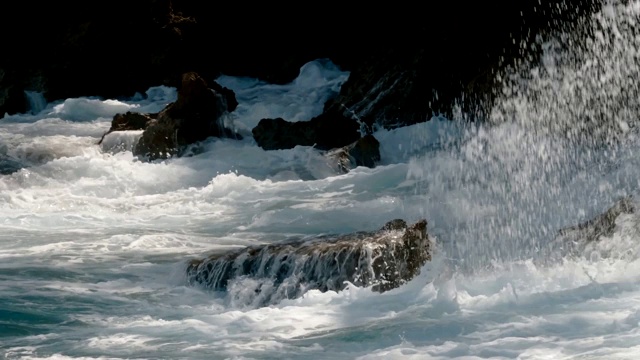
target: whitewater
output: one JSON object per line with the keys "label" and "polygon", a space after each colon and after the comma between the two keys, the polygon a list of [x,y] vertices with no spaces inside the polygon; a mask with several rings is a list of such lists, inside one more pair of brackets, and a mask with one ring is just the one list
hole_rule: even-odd
{"label": "whitewater", "polygon": [[[235,91],[240,106],[224,119],[244,140],[212,139],[190,146],[183,157],[145,163],[130,152],[142,132],[112,132],[98,145],[116,112],[157,112],[176,99],[177,89],[159,86],[127,99],[74,98],[48,103],[38,94],[30,93],[32,112],[0,118],[0,354],[9,359],[640,359],[640,216],[626,213],[617,217],[613,233],[576,251],[557,240],[558,231],[593,218],[627,195],[636,205],[640,183],[640,91],[640,2],[609,3],[578,28],[543,41],[544,53],[532,66],[518,68],[504,77],[504,89],[484,122],[464,122],[465,113],[392,130],[376,129],[374,135],[380,142],[381,161],[374,169],[358,167],[342,175],[325,155],[310,146],[264,152],[254,141],[250,132],[260,119],[277,117],[301,122],[321,113],[324,102],[336,94],[349,75],[324,58],[303,65],[297,80],[285,85],[268,84],[254,79],[222,76],[215,81]],[[215,252],[303,237],[376,230],[396,217],[412,223],[424,218],[436,243],[433,258],[410,283],[382,294],[351,285],[341,292],[309,290],[300,297],[262,304],[256,285],[264,279],[236,278],[225,292],[215,292],[186,282],[187,263]]]}

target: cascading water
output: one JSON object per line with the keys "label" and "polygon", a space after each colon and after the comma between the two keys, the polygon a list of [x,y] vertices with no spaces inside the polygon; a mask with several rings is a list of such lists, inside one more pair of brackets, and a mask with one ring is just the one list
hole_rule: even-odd
{"label": "cascading water", "polygon": [[41,92],[33,91],[25,91],[25,95],[27,98],[29,105],[29,111],[33,114],[37,114],[44,110],[48,104],[44,96]]}
{"label": "cascading water", "polygon": [[[243,249],[239,251],[213,255],[205,259],[192,261],[187,270],[189,282],[212,290],[225,291],[234,280],[245,277],[253,279],[259,285],[253,289],[259,299],[252,302],[263,306],[289,298],[297,298],[312,289],[324,291],[341,291],[349,284],[361,287],[371,287],[373,291],[384,292],[405,284],[420,272],[420,268],[431,258],[432,241],[426,231],[426,220],[409,226],[399,218],[389,222],[379,231],[371,233],[361,232],[349,235],[296,240]],[[268,288],[264,284],[265,280],[269,284]]]}
{"label": "cascading water", "polygon": [[[562,229],[595,217],[621,197],[637,194],[640,177],[637,80],[639,2],[610,2],[579,27],[544,42],[544,57],[503,76],[504,92],[496,99],[486,123],[467,124],[435,118],[426,123],[373,133],[380,142],[381,162],[375,169],[359,168],[339,175],[322,154],[309,147],[264,152],[251,138],[251,130],[263,116],[299,121],[315,116],[348,76],[326,60],[307,63],[294,84],[274,85],[224,76],[217,81],[234,90],[240,103],[231,120],[243,139],[210,139],[194,146],[189,156],[154,162],[140,162],[130,152],[141,132],[109,134],[100,146],[96,145],[116,112],[157,112],[176,98],[175,89],[158,87],[127,101],[74,98],[48,105],[41,113],[9,116],[0,120],[0,189],[0,352],[8,359],[179,358],[291,359],[382,358],[496,358],[507,359],[578,358],[627,359],[640,357],[639,215],[621,211],[596,240],[581,247],[564,247],[555,240],[579,240]],[[288,239],[375,230],[396,217],[413,223],[425,217],[436,241],[432,257],[413,280],[381,294],[351,283],[339,291],[311,289],[292,299],[285,295],[266,304],[256,300],[256,287],[270,286],[267,281],[243,276],[231,278],[223,292],[190,285],[186,273],[190,262],[217,253],[241,253],[246,247],[268,248]]]}

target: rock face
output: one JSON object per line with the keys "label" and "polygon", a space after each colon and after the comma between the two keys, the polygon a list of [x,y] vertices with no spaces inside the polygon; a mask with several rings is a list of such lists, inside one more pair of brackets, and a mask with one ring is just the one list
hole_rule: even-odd
{"label": "rock face", "polygon": [[578,225],[560,230],[559,236],[575,241],[590,242],[599,240],[603,236],[611,236],[615,228],[615,220],[622,214],[630,214],[635,212],[635,208],[632,202],[631,198],[622,198],[616,202],[613,206],[603,213],[592,219]]}
{"label": "rock face", "polygon": [[[0,152],[0,171],[0,175],[8,175],[18,171],[24,167],[25,165],[7,155]],[[0,147],[0,151],[3,149]]]}
{"label": "rock face", "polygon": [[396,219],[389,222],[380,230],[375,232],[364,232],[332,237],[324,237],[303,241],[294,241],[250,247],[236,251],[213,255],[205,259],[192,261],[188,266],[187,271],[188,282],[193,285],[199,285],[215,291],[226,291],[232,281],[248,277],[262,282],[255,288],[255,292],[267,291],[263,298],[265,303],[270,303],[281,299],[298,297],[311,289],[340,291],[346,287],[346,281],[359,286],[371,286],[373,291],[382,292],[398,287],[415,277],[426,262],[431,260],[432,240],[427,233],[427,223],[424,219],[408,227],[403,220]]}

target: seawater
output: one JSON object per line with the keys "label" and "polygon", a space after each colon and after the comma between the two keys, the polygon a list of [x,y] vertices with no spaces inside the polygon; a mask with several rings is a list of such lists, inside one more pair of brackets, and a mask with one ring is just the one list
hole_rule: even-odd
{"label": "seawater", "polygon": [[[320,113],[325,100],[336,93],[349,75],[323,59],[306,64],[292,84],[274,85],[247,78],[219,77],[218,82],[234,90],[241,105],[224,121],[244,135],[244,140],[212,139],[192,146],[190,156],[154,162],[139,161],[130,152],[141,132],[112,133],[100,147],[96,145],[115,114],[123,111],[157,112],[177,97],[174,88],[156,87],[128,100],[78,98],[37,106],[33,112],[0,119],[0,273],[0,351],[8,359],[125,359],[137,358],[224,359],[424,359],[487,358],[503,359],[582,358],[625,359],[640,357],[639,219],[634,213],[619,216],[613,234],[575,255],[549,246],[560,228],[577,224],[605,211],[620,196],[637,196],[639,181],[636,78],[638,67],[638,2],[614,3],[606,5],[582,28],[547,41],[541,61],[505,77],[505,88],[485,123],[471,123],[435,117],[428,122],[394,130],[379,130],[374,134],[381,143],[381,162],[375,169],[357,168],[346,174],[337,174],[321,153],[310,147],[264,152],[252,139],[249,132],[263,116],[302,121]],[[185,272],[188,261],[218,251],[278,241],[291,237],[376,230],[394,217],[412,222],[425,218],[438,246],[418,277],[400,288],[381,294],[351,285],[340,293],[310,290],[301,297],[259,307],[254,290],[257,279],[237,278],[226,293],[186,285]]]}

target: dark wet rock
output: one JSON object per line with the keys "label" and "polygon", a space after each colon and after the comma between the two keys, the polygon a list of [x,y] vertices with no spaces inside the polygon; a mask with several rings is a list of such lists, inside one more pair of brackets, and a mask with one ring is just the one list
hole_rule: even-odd
{"label": "dark wet rock", "polygon": [[8,145],[0,143],[0,175],[8,175],[16,172],[25,167],[25,165],[20,161],[12,156],[8,154]]}
{"label": "dark wet rock", "polygon": [[[197,73],[191,72],[182,75],[182,84],[176,101],[170,104],[157,114],[145,115],[130,115],[129,118],[137,125],[144,123],[145,129],[139,141],[134,148],[134,154],[152,159],[165,159],[177,154],[181,147],[203,140],[209,137],[224,137],[240,139],[240,135],[225,127],[222,116],[235,109],[238,104],[232,91],[218,85],[214,86],[218,91],[208,87],[207,83]],[[112,128],[116,126],[116,121],[120,119],[125,122],[126,118],[116,116],[113,121]]]}
{"label": "dark wet rock", "polygon": [[[417,21],[402,25],[389,35],[380,37],[376,49],[350,69],[351,73],[348,80],[342,87],[339,95],[325,104],[325,112],[337,112],[365,123],[371,132],[378,127],[390,129],[426,121],[440,114],[452,119],[461,110],[465,119],[478,120],[484,117],[501,89],[501,76],[513,66],[525,67],[529,62],[536,63],[543,46],[536,36],[549,36],[555,32],[568,30],[583,17],[599,7],[598,0],[554,1],[543,2],[526,0],[507,3],[499,2],[452,3],[447,5],[437,5],[441,11],[427,22]],[[460,33],[451,30],[461,26]],[[413,15],[407,15],[406,20],[411,19]]]}
{"label": "dark wet rock", "polygon": [[368,134],[353,143],[342,148],[330,151],[325,155],[334,161],[337,169],[341,172],[346,173],[350,170],[359,166],[363,166],[371,168],[375,167],[376,163],[380,161],[379,142],[373,135]]}
{"label": "dark wet rock", "polygon": [[149,123],[157,118],[157,113],[153,114],[147,113],[143,113],[127,112],[124,114],[117,114],[113,117],[112,124],[110,128],[102,137],[98,144],[101,144],[105,137],[107,135],[114,131],[141,130],[146,129]]}
{"label": "dark wet rock", "polygon": [[[374,232],[361,232],[339,236],[328,236],[306,240],[301,240],[250,247],[225,253],[212,255],[205,259],[191,261],[187,268],[188,283],[217,291],[226,291],[233,281],[248,278],[270,283],[270,292],[264,296],[264,302],[270,303],[286,298],[298,297],[308,290],[315,289],[322,291],[339,291],[344,289],[348,282],[361,287],[371,286],[373,291],[382,292],[401,286],[420,273],[421,268],[432,256],[432,240],[427,233],[427,223],[424,219],[408,227],[404,220],[396,219],[384,225],[382,229]],[[262,291],[260,287],[255,290]]]}
{"label": "dark wet rock", "polygon": [[430,99],[434,96],[430,79],[431,73],[425,57],[429,55],[422,49],[416,49],[414,53],[407,53],[390,50],[385,54],[371,58],[353,69],[348,79],[342,87],[338,96],[326,102],[324,112],[336,112],[363,122],[367,125],[369,132],[373,131],[374,124],[381,127],[390,128],[427,121],[431,114]]}
{"label": "dark wet rock", "polygon": [[124,114],[116,114],[113,119],[111,128],[110,128],[109,132],[114,131],[139,130],[144,130],[149,122],[157,118],[157,114],[138,113],[128,112]]}
{"label": "dark wet rock", "polygon": [[133,149],[133,154],[141,156],[149,160],[164,159],[177,155],[180,147],[177,137],[177,130],[175,124],[168,122],[160,122],[157,120],[153,120],[149,125],[148,129],[144,132],[138,142]]}
{"label": "dark wet rock", "polygon": [[216,82],[212,81],[209,87],[216,93],[220,95],[226,108],[226,112],[231,112],[235,110],[239,104],[235,96],[235,93],[230,89],[222,86]]}
{"label": "dark wet rock", "polygon": [[635,213],[636,209],[631,197],[626,197],[619,200],[611,207],[603,213],[589,220],[575,226],[568,227],[560,230],[552,243],[555,252],[559,252],[556,257],[568,255],[582,255],[587,247],[596,242],[601,241],[603,237],[608,237],[612,236],[616,228],[616,221],[621,215]]}
{"label": "dark wet rock", "polygon": [[407,222],[402,219],[393,219],[385,224],[382,228],[381,230],[389,230],[387,231],[396,230],[404,230],[407,226]]}
{"label": "dark wet rock", "polygon": [[380,161],[379,142],[374,136],[369,134],[359,139],[354,143],[346,147],[347,152],[353,165],[358,166],[365,166],[371,168],[375,167],[376,162]]}
{"label": "dark wet rock", "polygon": [[254,138],[259,146],[266,150],[292,149],[296,146],[313,146],[320,150],[328,150],[345,146],[354,142],[360,137],[360,126],[355,120],[333,113],[325,113],[307,121],[293,122],[289,122],[281,118],[271,119],[262,119],[252,131]]}

